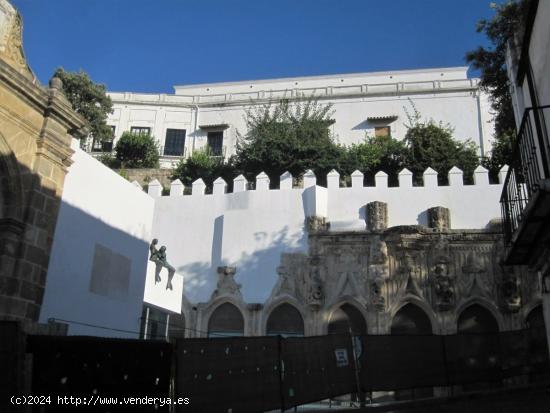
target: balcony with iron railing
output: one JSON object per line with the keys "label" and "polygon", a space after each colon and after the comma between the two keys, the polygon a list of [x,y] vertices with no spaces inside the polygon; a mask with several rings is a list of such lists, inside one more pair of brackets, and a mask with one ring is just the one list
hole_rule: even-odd
{"label": "balcony with iron railing", "polygon": [[500,202],[502,207],[503,227],[507,248],[506,263],[511,265],[528,264],[532,258],[539,244],[544,241],[550,221],[550,147],[548,138],[550,115],[550,105],[527,108],[524,113],[518,133],[507,175],[504,184]]}

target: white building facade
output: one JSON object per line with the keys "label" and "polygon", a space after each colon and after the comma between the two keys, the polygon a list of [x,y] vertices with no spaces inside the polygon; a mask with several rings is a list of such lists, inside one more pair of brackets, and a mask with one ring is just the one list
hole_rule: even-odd
{"label": "white building facade", "polygon": [[238,135],[247,133],[244,118],[247,108],[285,99],[296,101],[313,96],[322,104],[331,104],[333,110],[331,132],[336,142],[346,145],[362,142],[368,136],[388,134],[400,140],[406,135],[407,112],[412,114],[414,105],[423,118],[452,125],[456,139],[463,141],[470,140],[476,144],[482,156],[490,150],[493,132],[493,125],[487,97],[479,88],[478,79],[467,78],[467,67],[445,68],[349,74],[179,86],[174,86],[175,94],[146,94],[126,92],[110,92],[115,108],[108,120],[113,129],[114,143],[89,143],[90,151],[110,151],[125,131],[149,133],[157,140],[161,151],[161,167],[171,167],[182,157],[188,156],[195,150],[209,148],[212,155],[227,157],[234,153]]}

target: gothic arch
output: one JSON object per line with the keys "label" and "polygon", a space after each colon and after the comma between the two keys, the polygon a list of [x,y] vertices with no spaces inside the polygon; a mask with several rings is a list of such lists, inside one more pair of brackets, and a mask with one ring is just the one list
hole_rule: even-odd
{"label": "gothic arch", "polygon": [[[213,310],[208,319],[207,328],[208,335],[223,335],[234,336],[245,335],[245,319],[243,314],[237,306],[229,302],[226,302],[219,305]],[[219,312],[223,310],[223,314]]]}
{"label": "gothic arch", "polygon": [[208,330],[211,317],[218,308],[227,303],[232,305],[238,309],[242,317],[244,326],[243,335],[251,335],[248,328],[249,322],[249,314],[243,302],[232,296],[221,296],[212,301],[200,310],[199,318],[197,323],[199,332],[197,333],[202,337],[206,337],[208,334]]}
{"label": "gothic arch", "polygon": [[[410,302],[403,303],[394,313],[391,318],[391,324],[390,328],[391,334],[434,334],[436,331],[436,326],[433,319],[430,316],[428,312],[417,303],[408,301]],[[416,321],[420,321],[420,323],[415,323],[415,328],[419,328],[420,331],[393,331],[398,329],[403,330],[403,326],[398,326],[396,323],[400,314],[409,315],[411,320],[416,319]]]}
{"label": "gothic arch", "polygon": [[[265,328],[265,335],[272,335],[276,334],[305,336],[305,321],[303,316],[297,307],[291,304],[284,302],[274,307],[266,317]],[[286,315],[289,316],[287,321],[291,323],[277,322],[271,327],[276,331],[269,331],[271,317],[277,315],[281,316],[280,311],[288,310]],[[278,324],[286,324],[285,326],[277,325]]]}
{"label": "gothic arch", "polygon": [[503,331],[506,330],[503,317],[497,307],[493,303],[486,299],[479,297],[473,297],[461,303],[456,309],[454,315],[455,319],[453,321],[457,327],[461,313],[469,307],[473,305],[478,305],[488,311],[489,311],[496,321],[499,331]]}
{"label": "gothic arch", "polygon": [[367,314],[364,308],[358,300],[353,297],[349,296],[344,296],[337,302],[333,304],[330,308],[326,310],[323,325],[323,334],[329,334],[329,328],[332,318],[338,310],[345,306],[349,306],[361,316],[362,323],[364,323],[364,331],[360,332],[367,335],[369,326],[367,322],[368,319]]}
{"label": "gothic arch", "polygon": [[390,309],[390,320],[393,320],[396,314],[404,307],[409,304],[414,305],[420,308],[425,314],[428,318],[431,324],[432,334],[439,334],[441,326],[438,319],[431,306],[423,300],[413,295],[407,295],[400,301],[392,307]]}
{"label": "gothic arch", "polygon": [[267,323],[272,312],[280,306],[286,304],[290,305],[298,311],[302,318],[304,325],[304,336],[310,335],[311,331],[311,324],[312,322],[310,314],[306,311],[303,305],[295,298],[289,295],[285,294],[268,303],[264,308],[262,312],[261,329],[261,334],[267,334]]}

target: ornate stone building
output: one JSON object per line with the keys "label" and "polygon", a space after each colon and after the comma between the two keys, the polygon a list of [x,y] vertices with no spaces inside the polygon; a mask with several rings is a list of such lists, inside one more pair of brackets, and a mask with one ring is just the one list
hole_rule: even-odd
{"label": "ornate stone building", "polygon": [[542,322],[540,281],[535,274],[527,274],[526,267],[507,267],[502,264],[503,242],[498,223],[484,230],[450,230],[449,210],[440,206],[430,209],[430,226],[414,225],[387,228],[387,205],[381,202],[367,204],[367,231],[329,232],[327,223],[321,225],[318,219],[309,220],[309,251],[305,253],[283,253],[277,270],[279,279],[265,303],[245,303],[235,278],[239,268],[220,266],[218,284],[209,302],[193,306],[184,298],[184,314],[187,320],[187,336],[248,335],[282,334],[287,335],[318,335],[351,331],[355,334],[450,334],[469,332],[497,332],[539,326]]}
{"label": "ornate stone building", "polygon": [[84,119],[74,112],[61,91],[62,84],[59,79],[52,79],[48,87],[41,86],[27,64],[22,47],[22,18],[8,1],[0,0],[0,234],[0,319],[38,320],[46,279],[49,258],[65,175],[73,152],[70,147],[71,137],[85,136]]}

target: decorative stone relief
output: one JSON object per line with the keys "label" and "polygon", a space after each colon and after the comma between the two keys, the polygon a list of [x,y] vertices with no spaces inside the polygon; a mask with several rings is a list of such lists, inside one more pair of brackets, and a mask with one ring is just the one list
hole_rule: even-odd
{"label": "decorative stone relief", "polygon": [[308,232],[311,233],[323,232],[328,231],[329,227],[330,227],[330,223],[327,222],[325,217],[315,216],[308,216],[310,217],[306,217],[306,227]]}
{"label": "decorative stone relief", "polygon": [[367,229],[370,231],[382,231],[386,229],[388,225],[388,217],[387,204],[383,202],[378,201],[374,201],[366,204],[366,219]]}
{"label": "decorative stone relief", "polygon": [[388,251],[386,243],[379,237],[375,237],[371,243],[369,265],[368,270],[369,304],[375,311],[383,311],[386,305],[385,292],[385,283],[389,277],[388,256]]}
{"label": "decorative stone relief", "polygon": [[282,265],[277,267],[277,272],[279,276],[279,281],[275,288],[276,294],[274,295],[290,294],[288,295],[295,296],[296,294],[296,285],[294,277],[292,276],[288,267]]}
{"label": "decorative stone relief", "polygon": [[407,294],[411,294],[423,297],[422,291],[418,284],[418,281],[420,277],[422,272],[422,268],[418,261],[418,257],[410,251],[405,251],[401,259],[400,266],[400,272],[406,277],[405,288],[404,292]]}
{"label": "decorative stone relief", "polygon": [[237,283],[234,279],[236,272],[236,267],[225,266],[221,266],[217,268],[218,278],[217,287],[213,293],[211,299],[213,299],[223,295],[231,295],[236,297],[241,298],[241,293],[240,291],[241,285]]}
{"label": "decorative stone relief", "polygon": [[473,253],[469,253],[466,262],[462,267],[463,276],[461,282],[462,292],[465,297],[472,296],[478,294],[491,298],[491,292],[490,283],[485,275],[487,272],[486,268],[482,265],[481,259],[478,254]]}
{"label": "decorative stone relief", "polygon": [[428,208],[428,217],[429,227],[435,229],[439,231],[443,231],[451,229],[450,216],[450,211],[448,208],[437,206],[438,207]]}
{"label": "decorative stone relief", "polygon": [[515,274],[514,268],[502,265],[501,264],[502,272],[502,281],[500,284],[501,307],[505,310],[513,313],[518,312],[522,305],[521,292],[521,287],[520,278]]}
{"label": "decorative stone relief", "polygon": [[307,292],[306,301],[310,308],[316,311],[320,309],[323,304],[324,300],[324,294],[322,282],[320,275],[320,259],[317,255],[310,258],[310,269],[309,276],[306,282],[306,290]]}
{"label": "decorative stone relief", "polygon": [[22,41],[22,21],[21,17],[9,2],[5,0],[0,0],[0,57],[21,73],[28,76],[33,76],[31,71],[27,64],[26,59],[24,55]]}
{"label": "decorative stone relief", "polygon": [[434,292],[434,305],[438,311],[449,311],[454,305],[455,301],[454,280],[450,275],[448,266],[445,262],[440,262],[434,266],[431,276]]}

